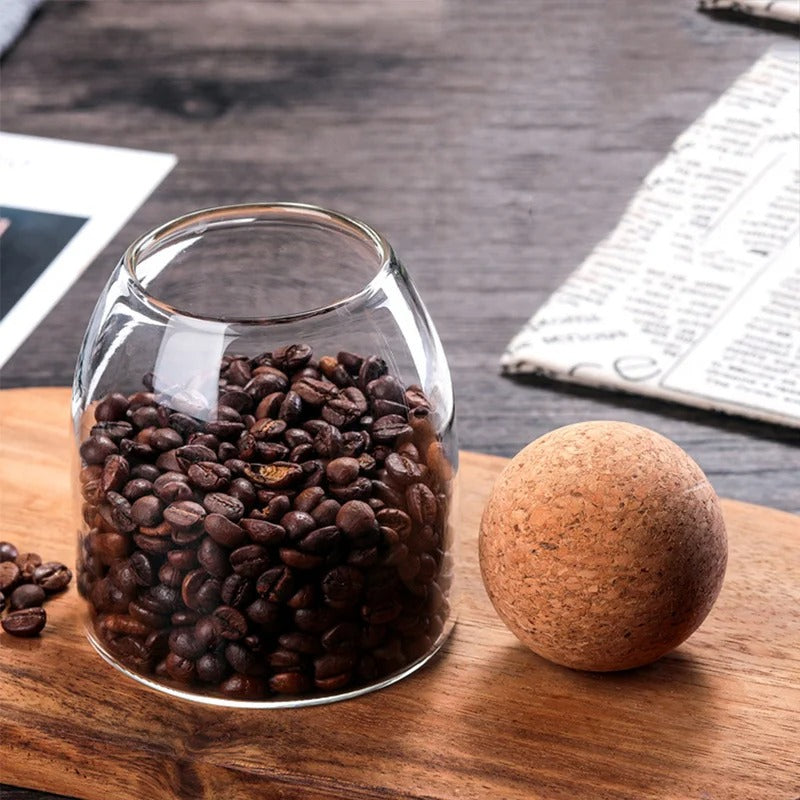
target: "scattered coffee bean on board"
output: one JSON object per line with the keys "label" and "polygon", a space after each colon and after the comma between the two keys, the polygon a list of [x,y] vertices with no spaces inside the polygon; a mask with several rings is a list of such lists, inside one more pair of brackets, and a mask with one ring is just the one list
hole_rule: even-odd
{"label": "scattered coffee bean on board", "polygon": [[[250,700],[282,695],[336,692],[370,684],[397,672],[433,650],[450,616],[448,596],[452,573],[449,512],[452,470],[432,420],[432,405],[419,385],[403,386],[381,358],[342,352],[314,360],[310,346],[295,344],[253,357],[226,355],[220,365],[218,406],[203,411],[203,398],[195,399],[194,414],[152,391],[152,377],[145,376],[145,390],[133,394],[109,393],[94,406],[93,426],[80,445],[84,529],[79,550],[78,590],[87,601],[95,633],[102,646],[124,666],[173,685],[187,685],[200,692]],[[44,591],[59,575],[48,563],[33,570]]]}
{"label": "scattered coffee bean on board", "polygon": [[72,578],[72,570],[59,562],[42,563],[41,557],[35,553],[20,553],[17,546],[4,540],[0,544],[0,612],[7,608],[8,612],[0,621],[1,628],[11,635],[21,637],[37,636],[45,628],[46,614],[42,606],[46,599],[66,589]]}

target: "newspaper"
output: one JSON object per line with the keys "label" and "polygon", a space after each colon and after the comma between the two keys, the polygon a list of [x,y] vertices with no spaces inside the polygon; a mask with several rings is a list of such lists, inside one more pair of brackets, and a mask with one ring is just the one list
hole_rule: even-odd
{"label": "newspaper", "polygon": [[674,143],[668,156],[648,175],[617,227],[549,299],[510,343],[500,362],[505,373],[538,373],[557,379],[639,393],[800,428],[800,55],[796,47],[771,49]]}

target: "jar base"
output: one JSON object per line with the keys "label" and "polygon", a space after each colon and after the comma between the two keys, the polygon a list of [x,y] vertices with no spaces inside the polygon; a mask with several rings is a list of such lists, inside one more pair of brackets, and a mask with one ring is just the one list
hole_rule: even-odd
{"label": "jar base", "polygon": [[434,658],[452,633],[456,619],[450,619],[430,651],[400,670],[375,682],[337,693],[322,694],[305,697],[290,697],[282,696],[257,700],[239,700],[216,695],[208,695],[172,687],[127,668],[106,650],[89,625],[85,628],[87,637],[90,643],[104,661],[128,677],[149,688],[179,699],[216,707],[263,709],[297,708],[328,704],[358,697],[390,686],[416,672]]}

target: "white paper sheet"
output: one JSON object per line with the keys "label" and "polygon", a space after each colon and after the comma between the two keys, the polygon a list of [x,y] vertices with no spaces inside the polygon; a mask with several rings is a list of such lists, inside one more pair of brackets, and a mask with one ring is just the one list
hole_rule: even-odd
{"label": "white paper sheet", "polygon": [[173,167],[177,159],[172,155],[4,133],[0,134],[0,260],[3,313],[0,323],[0,362],[2,366]]}

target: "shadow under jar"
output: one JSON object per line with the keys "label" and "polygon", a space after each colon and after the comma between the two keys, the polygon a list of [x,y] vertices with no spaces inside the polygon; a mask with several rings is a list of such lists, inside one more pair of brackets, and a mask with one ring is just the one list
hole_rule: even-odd
{"label": "shadow under jar", "polygon": [[453,575],[453,492],[457,454],[451,379],[438,336],[408,276],[385,239],[362,223],[317,207],[293,204],[258,204],[202,210],[171,222],[133,242],[115,269],[93,313],[77,365],[73,393],[73,418],[77,444],[78,588],[86,603],[88,637],[105,660],[148,686],[199,701],[223,705],[294,706],[344,699],[390,684],[419,668],[439,649],[453,626],[450,592]]}

